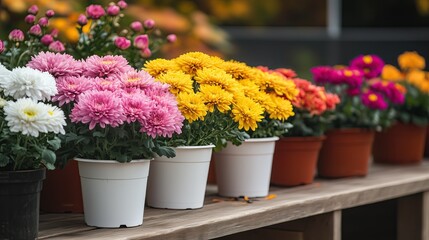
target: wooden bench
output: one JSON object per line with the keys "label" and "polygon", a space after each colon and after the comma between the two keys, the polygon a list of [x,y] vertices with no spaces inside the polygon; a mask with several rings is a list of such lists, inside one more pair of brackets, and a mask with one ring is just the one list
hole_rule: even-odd
{"label": "wooden bench", "polygon": [[368,176],[364,177],[337,179],[316,179],[313,184],[290,188],[271,187],[270,193],[275,194],[276,198],[268,199],[261,199],[248,203],[244,201],[231,201],[216,195],[216,186],[208,186],[205,204],[202,209],[192,210],[172,210],[145,208],[143,226],[132,228],[110,229],[99,229],[85,225],[82,214],[41,214],[40,219],[40,226],[39,239],[172,239],[212,239],[216,238],[227,239],[274,239],[337,240],[341,239],[342,212],[351,208],[396,199],[396,207],[397,227],[393,230],[398,240],[429,239],[429,161],[425,161],[419,166],[406,166],[372,165]]}

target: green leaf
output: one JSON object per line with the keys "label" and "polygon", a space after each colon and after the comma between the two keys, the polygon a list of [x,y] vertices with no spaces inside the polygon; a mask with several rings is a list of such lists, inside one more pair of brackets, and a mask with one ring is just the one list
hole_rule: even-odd
{"label": "green leaf", "polygon": [[4,167],[9,164],[10,159],[9,156],[8,156],[4,154],[0,153],[0,167]]}
{"label": "green leaf", "polygon": [[57,137],[53,138],[55,139],[49,140],[47,141],[50,146],[52,146],[53,151],[54,150],[58,150],[61,146],[61,140]]}
{"label": "green leaf", "polygon": [[44,149],[42,152],[42,159],[48,164],[55,164],[56,158],[56,154],[52,151],[48,149]]}

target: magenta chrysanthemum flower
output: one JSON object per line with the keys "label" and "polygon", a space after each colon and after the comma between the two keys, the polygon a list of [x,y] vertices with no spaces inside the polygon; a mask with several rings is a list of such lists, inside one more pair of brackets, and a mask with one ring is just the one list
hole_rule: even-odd
{"label": "magenta chrysanthemum flower", "polygon": [[351,60],[350,65],[351,68],[355,68],[360,70],[363,71],[365,78],[369,78],[368,79],[376,77],[380,75],[383,68],[385,64],[383,60],[379,57],[375,55],[361,55]]}
{"label": "magenta chrysanthemum flower", "polygon": [[123,83],[118,79],[114,77],[108,78],[99,78],[97,77],[93,79],[93,83],[94,89],[101,91],[106,90],[111,92],[115,92],[116,91],[123,88]]}
{"label": "magenta chrysanthemum flower", "polygon": [[361,94],[361,89],[359,88],[347,88],[346,93],[348,94],[346,95],[352,96],[356,96]]}
{"label": "magenta chrysanthemum flower", "polygon": [[405,96],[404,93],[399,90],[397,86],[397,83],[384,81],[378,81],[374,83],[370,86],[371,90],[384,94],[392,103],[397,104],[403,104],[405,100]]}
{"label": "magenta chrysanthemum flower", "polygon": [[124,57],[120,56],[114,56],[110,55],[102,57],[95,55],[86,59],[83,70],[84,70],[83,74],[86,76],[95,78],[96,77],[104,78],[113,77],[118,77],[122,74],[133,70],[132,66],[129,66],[127,61]]}
{"label": "magenta chrysanthemum flower", "polygon": [[72,122],[80,122],[84,124],[89,123],[89,128],[90,130],[94,129],[97,124],[104,128],[109,125],[109,126],[116,127],[122,124],[126,119],[122,105],[122,99],[116,96],[109,91],[102,91],[92,90],[79,95],[79,101],[75,105],[70,116]]}
{"label": "magenta chrysanthemum flower", "polygon": [[126,122],[128,123],[145,121],[145,113],[149,112],[151,111],[150,104],[151,100],[140,90],[140,93],[136,92],[133,94],[127,94],[123,95],[122,99],[123,103],[123,107],[126,118]]}
{"label": "magenta chrysanthemum flower", "polygon": [[328,66],[316,66],[318,67],[313,67],[311,70],[312,75],[313,73],[313,78],[315,82],[319,84],[330,83],[336,84],[340,83],[341,78],[340,77],[337,71],[337,70],[332,67]]}
{"label": "magenta chrysanthemum flower", "polygon": [[361,100],[364,105],[371,109],[375,109],[384,110],[388,107],[388,105],[381,94],[370,90],[366,92],[361,95]]}
{"label": "magenta chrysanthemum flower", "polygon": [[361,71],[354,69],[350,69],[347,68],[343,69],[337,70],[339,75],[340,75],[341,80],[339,82],[347,84],[350,88],[358,88],[362,85],[363,81],[363,75]]}
{"label": "magenta chrysanthemum flower", "polygon": [[37,55],[32,57],[31,61],[27,63],[27,67],[33,68],[43,72],[48,72],[56,78],[62,77],[75,76],[79,76],[82,72],[82,63],[74,59],[71,55],[58,53],[46,52],[42,52]]}
{"label": "magenta chrysanthemum flower", "polygon": [[134,88],[145,89],[150,88],[156,83],[154,78],[148,73],[144,71],[131,71],[121,75],[119,79],[121,80],[124,85],[125,88]]}
{"label": "magenta chrysanthemum flower", "polygon": [[79,95],[86,91],[90,90],[94,87],[92,83],[93,83],[92,79],[84,77],[77,77],[71,76],[73,77],[64,77],[57,79],[57,84],[58,94],[51,99],[55,102],[59,102],[58,105],[61,106],[68,103],[72,102],[77,101]]}

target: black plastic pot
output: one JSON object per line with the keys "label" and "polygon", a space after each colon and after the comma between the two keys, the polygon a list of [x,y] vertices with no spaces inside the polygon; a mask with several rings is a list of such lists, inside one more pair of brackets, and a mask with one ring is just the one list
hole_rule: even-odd
{"label": "black plastic pot", "polygon": [[42,182],[45,177],[45,169],[18,171],[0,171],[0,239],[37,239],[39,222],[39,206],[40,192],[42,188]]}

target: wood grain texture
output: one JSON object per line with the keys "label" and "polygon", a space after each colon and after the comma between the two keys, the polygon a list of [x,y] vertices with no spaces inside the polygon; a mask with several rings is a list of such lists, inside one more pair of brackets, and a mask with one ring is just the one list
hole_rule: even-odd
{"label": "wood grain texture", "polygon": [[[93,229],[85,226],[82,215],[68,219],[67,214],[63,214],[65,220],[60,222],[65,226],[75,226],[73,230],[63,232],[57,225],[41,224],[40,239],[190,239],[210,239],[290,221],[348,208],[429,191],[429,163],[424,161],[422,165],[416,166],[403,166],[373,165],[369,174],[365,177],[330,180],[324,179],[317,179],[313,184],[309,185],[291,188],[282,188],[274,187],[270,189],[270,193],[277,194],[276,198],[269,200],[261,200],[248,203],[229,201],[212,201],[216,199],[222,199],[214,194],[216,188],[210,185],[203,209],[192,210],[170,210],[146,208],[143,226],[125,229]],[[57,234],[53,235],[52,230]]]}

